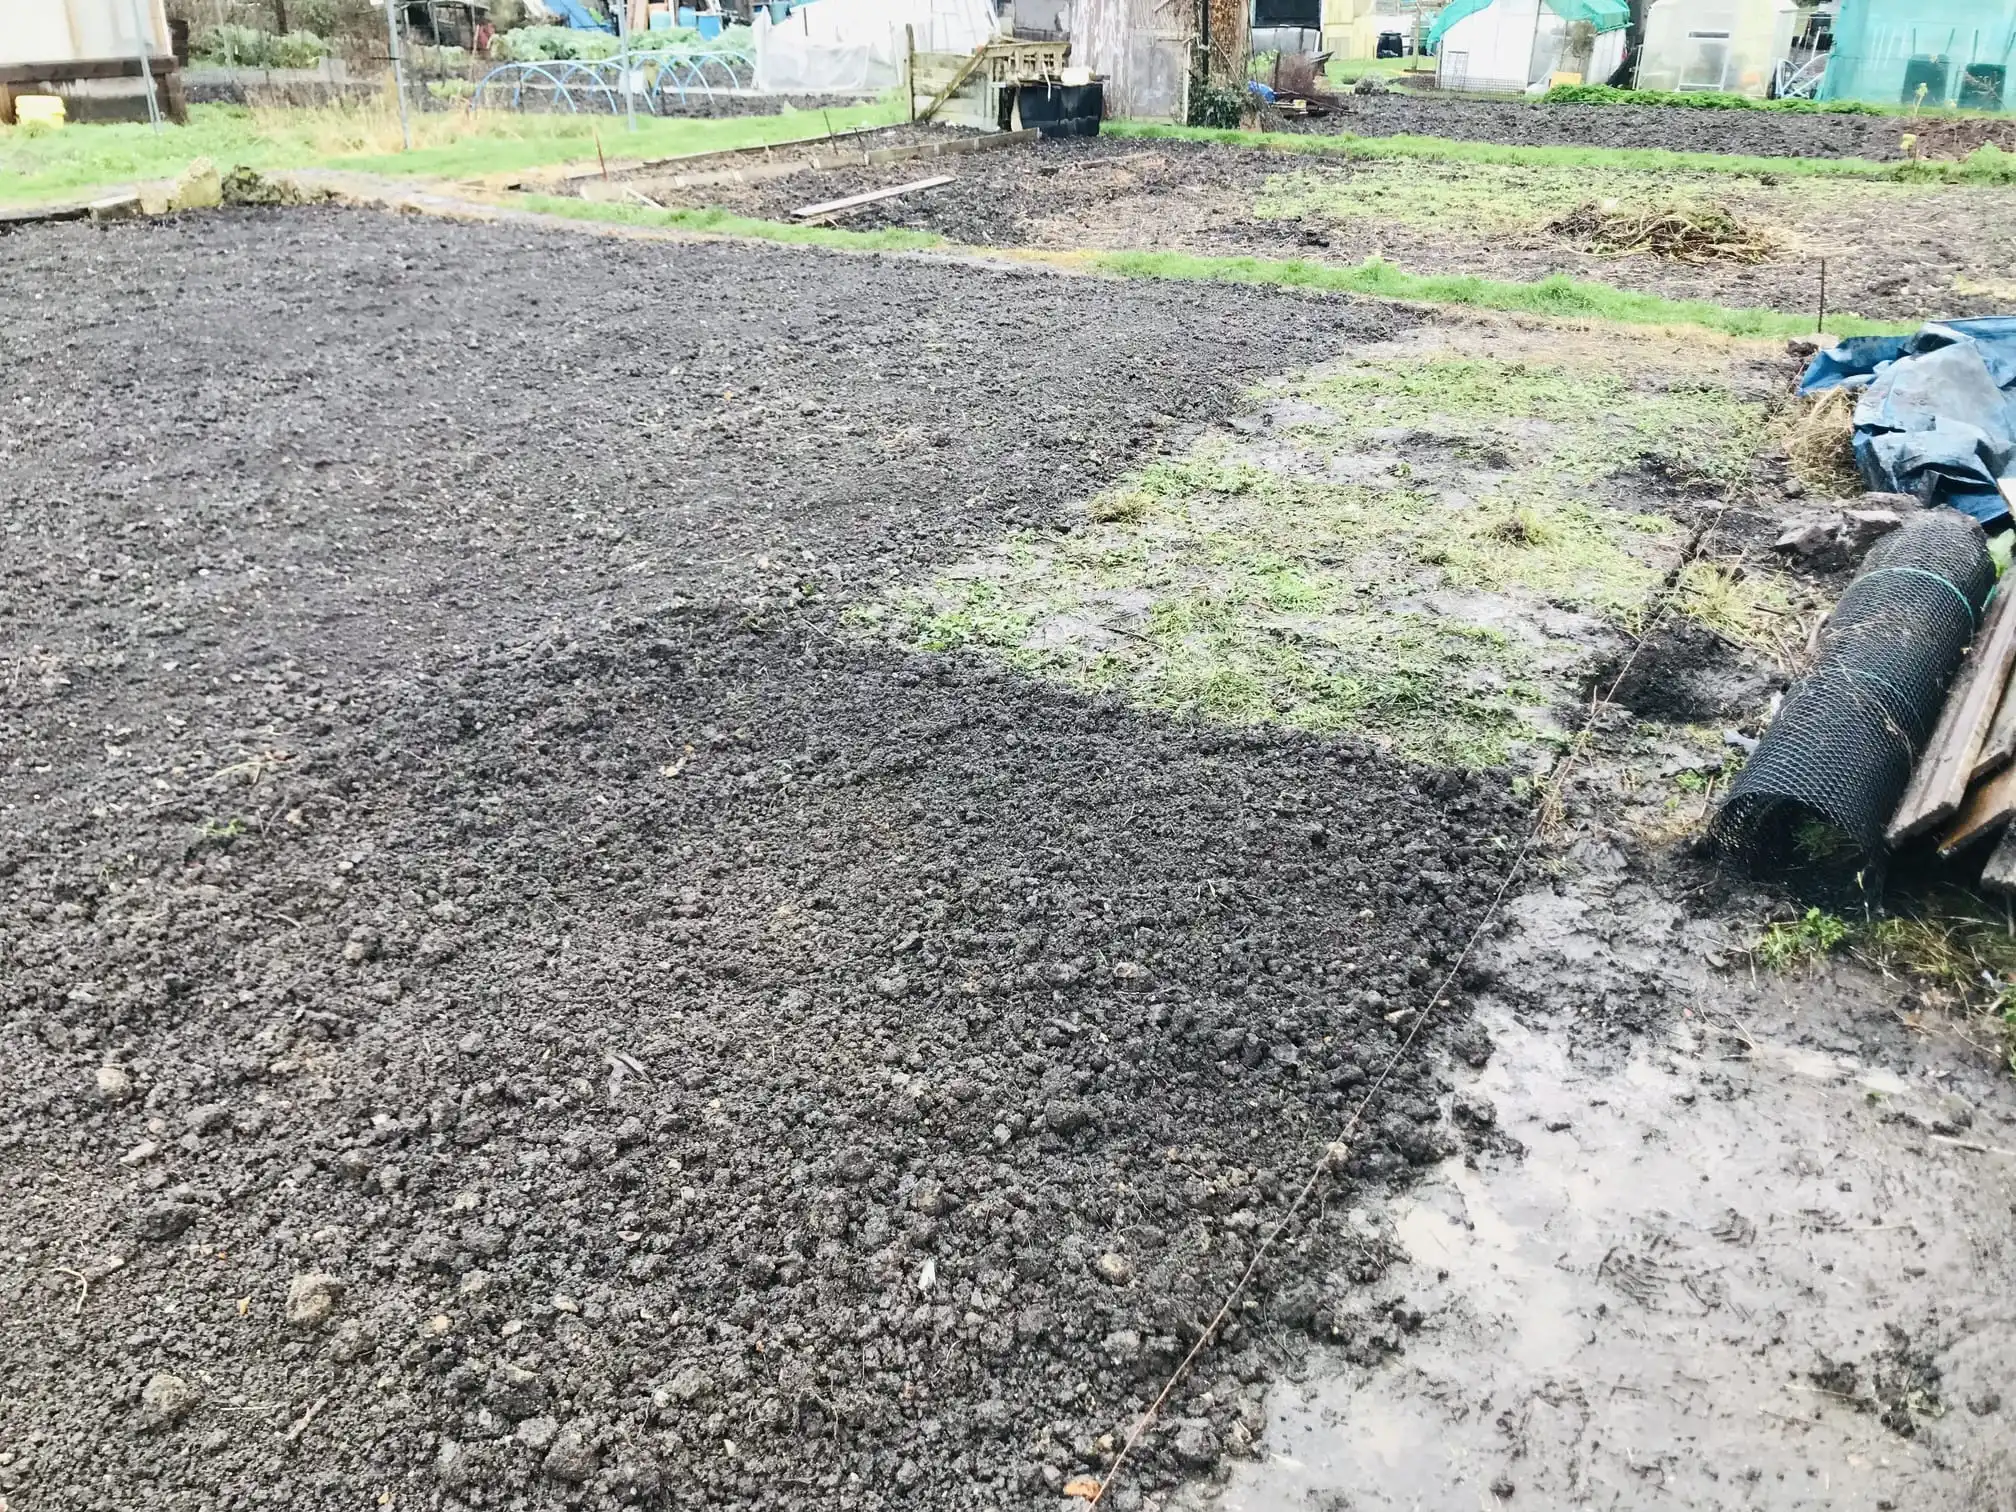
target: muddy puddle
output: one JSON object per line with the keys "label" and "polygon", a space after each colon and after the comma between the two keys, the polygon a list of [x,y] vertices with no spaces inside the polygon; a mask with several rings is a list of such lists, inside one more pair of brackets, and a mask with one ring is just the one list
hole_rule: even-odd
{"label": "muddy puddle", "polygon": [[[1347,1343],[1311,1354],[1302,1381],[1275,1390],[1258,1457],[1188,1505],[1226,1511],[1525,1508],[2005,1509],[2016,1505],[2016,1457],[2008,1449],[2016,1314],[2005,1285],[2016,1259],[2016,1089],[1972,1045],[1913,1013],[1904,985],[1855,968],[1760,982],[1734,963],[1731,932],[1709,923],[1674,929],[1660,890],[1594,875],[1585,883],[1520,899],[1482,1015],[1496,1048],[1484,1070],[1456,1069],[1452,1102],[1468,1146],[1369,1226],[1408,1255],[1343,1330]],[[1590,1040],[1585,1016],[1569,1022],[1537,1008],[1572,975],[1600,998],[1651,974],[1668,984],[1671,1013],[1655,1030]]]}

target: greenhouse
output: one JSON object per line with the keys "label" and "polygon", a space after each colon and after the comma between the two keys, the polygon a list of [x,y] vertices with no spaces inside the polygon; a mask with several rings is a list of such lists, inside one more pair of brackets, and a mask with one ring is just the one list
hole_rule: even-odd
{"label": "greenhouse", "polygon": [[1623,0],[1455,0],[1440,13],[1427,38],[1438,58],[1438,81],[1443,88],[1491,91],[1516,91],[1545,87],[1552,82],[1604,82],[1622,62],[1629,11]]}
{"label": "greenhouse", "polygon": [[1798,12],[1794,0],[1656,0],[1647,14],[1636,83],[1640,89],[1726,92],[1762,97],[1768,93],[1777,61],[1789,55]]}
{"label": "greenhouse", "polygon": [[2007,76],[2016,46],[2016,0],[1842,0],[1832,54],[1819,90],[1820,99],[2006,111],[2016,104]]}

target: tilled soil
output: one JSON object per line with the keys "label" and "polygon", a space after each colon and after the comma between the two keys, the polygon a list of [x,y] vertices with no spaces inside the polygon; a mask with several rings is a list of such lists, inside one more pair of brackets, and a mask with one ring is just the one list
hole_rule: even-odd
{"label": "tilled soil", "polygon": [[1018,522],[1044,523],[1263,372],[1379,340],[1401,317],[1349,303],[1226,288],[1166,290],[765,249],[629,244],[321,210],[231,213],[126,228],[42,227],[1,240],[6,790],[0,849],[0,1497],[17,1506],[1051,1506],[1067,1476],[1094,1469],[1204,1323],[1326,1134],[1402,1048],[1368,1128],[1155,1435],[1121,1507],[1251,1442],[1271,1359],[1386,1264],[1349,1216],[1359,1193],[1445,1151],[1426,1036],[1407,1046],[1408,1011],[1490,895],[1519,808],[1495,783],[1407,767],[1351,743],[1181,727],[965,663],[877,649],[847,629],[848,598]]}
{"label": "tilled soil", "polygon": [[1958,158],[1989,141],[2007,150],[2016,149],[2016,122],[1979,118],[1915,125],[1900,117],[1759,110],[1718,110],[1665,106],[1605,106],[1473,100],[1391,92],[1372,96],[1345,95],[1338,113],[1305,124],[1307,130],[1373,137],[1415,135],[1515,145],[1585,145],[1780,157],[1854,157],[1888,161],[1903,158],[1902,135],[1917,131],[1921,155]]}
{"label": "tilled soil", "polygon": [[[1680,198],[1708,197],[1779,240],[1778,253],[1762,264],[1680,262],[1648,256],[1595,255],[1542,228],[1494,233],[1380,218],[1260,217],[1255,208],[1271,177],[1377,185],[1385,174],[1422,172],[1420,165],[1346,161],[1197,143],[1102,138],[1047,142],[958,161],[955,183],[851,209],[835,223],[851,228],[900,227],[934,231],[966,244],[1015,247],[1184,250],[1209,255],[1252,255],[1354,264],[1376,254],[1411,271],[1534,281],[1557,273],[1682,299],[1705,299],[1730,306],[1796,310],[1817,306],[1819,257],[1826,257],[1828,309],[1898,319],[1991,313],[2007,306],[2016,256],[2016,224],[2000,191],[1950,187],[1833,184],[1799,199],[1793,187],[1746,178],[1672,183],[1669,193]],[[912,163],[797,175],[754,185],[693,188],[667,198],[784,220],[803,205],[918,180],[924,174]],[[1482,167],[1450,170],[1504,177],[1507,195],[1518,192],[1517,173]],[[1902,241],[1891,233],[1899,216],[1908,216],[1914,233]]]}

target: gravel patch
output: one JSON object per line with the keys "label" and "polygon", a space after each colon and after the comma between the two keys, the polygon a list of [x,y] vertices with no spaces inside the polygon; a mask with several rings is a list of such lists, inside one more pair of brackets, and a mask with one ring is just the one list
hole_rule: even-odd
{"label": "gravel patch", "polygon": [[[843,617],[851,596],[1060,510],[1230,405],[1258,375],[1379,341],[1407,316],[1255,290],[1139,287],[747,247],[651,245],[325,211],[225,213],[129,228],[45,227],[0,240],[6,806],[0,813],[1,1495],[34,1508],[630,1505],[958,1507],[1052,1504],[1067,1477],[1095,1469],[1212,1309],[1315,1149],[1406,1037],[1406,1012],[1487,899],[1520,808],[1495,782],[1404,766],[1354,743],[1181,727],[975,665],[862,644]],[[1351,1217],[1368,1192],[1449,1150],[1427,1035],[1403,1057],[1366,1133],[1153,1438],[1122,1508],[1251,1445],[1269,1376],[1392,1258]]]}

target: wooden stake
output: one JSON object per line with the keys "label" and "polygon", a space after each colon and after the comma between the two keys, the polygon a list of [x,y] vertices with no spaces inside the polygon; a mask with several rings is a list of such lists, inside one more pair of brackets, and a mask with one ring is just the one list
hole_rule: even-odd
{"label": "wooden stake", "polygon": [[1824,334],[1824,323],[1826,311],[1826,258],[1819,259],[1819,288],[1818,311],[1816,322],[1816,334]]}
{"label": "wooden stake", "polygon": [[917,117],[917,107],[914,74],[915,62],[914,25],[905,24],[906,49],[905,82],[909,119],[913,124]]}

